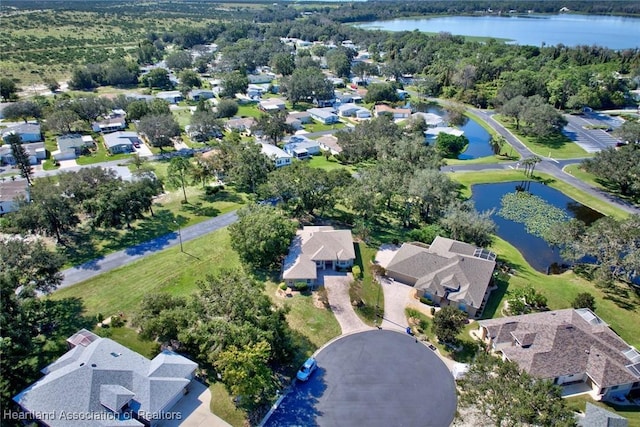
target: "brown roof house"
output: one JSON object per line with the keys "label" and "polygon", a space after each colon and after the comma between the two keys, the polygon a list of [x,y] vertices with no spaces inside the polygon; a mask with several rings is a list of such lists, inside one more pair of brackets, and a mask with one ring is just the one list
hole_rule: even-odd
{"label": "brown roof house", "polygon": [[307,226],[297,232],[296,236],[293,240],[283,266],[283,279],[289,286],[299,282],[303,282],[313,287],[317,285],[317,270],[333,270],[346,269],[352,267],[356,257],[352,236],[350,230],[336,230],[330,226]]}
{"label": "brown roof house", "polygon": [[605,322],[588,309],[566,309],[479,321],[479,336],[497,353],[502,355],[503,359],[517,363],[521,369],[538,378],[548,379],[565,388],[565,394],[589,393],[594,399],[608,399],[626,396],[632,389],[640,389],[640,353],[621,339]]}
{"label": "brown roof house", "polygon": [[387,266],[387,275],[398,281],[414,287],[418,290],[418,295],[425,297],[442,306],[453,305],[473,317],[478,317],[483,310],[491,290],[489,286],[491,281],[495,265],[495,254],[487,250],[462,242],[437,236],[431,245],[404,243]]}

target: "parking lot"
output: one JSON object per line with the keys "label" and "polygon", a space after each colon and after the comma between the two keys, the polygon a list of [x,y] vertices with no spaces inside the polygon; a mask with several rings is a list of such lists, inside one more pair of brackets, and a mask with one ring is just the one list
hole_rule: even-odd
{"label": "parking lot", "polygon": [[618,118],[595,112],[591,112],[580,115],[564,115],[568,122],[563,131],[564,134],[589,153],[597,152],[616,145],[620,141],[609,133],[622,124],[622,120]]}

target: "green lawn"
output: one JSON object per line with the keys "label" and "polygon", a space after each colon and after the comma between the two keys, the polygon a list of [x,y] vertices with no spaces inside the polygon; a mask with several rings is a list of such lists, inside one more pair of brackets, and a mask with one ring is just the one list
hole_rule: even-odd
{"label": "green lawn", "polygon": [[241,410],[237,408],[233,402],[231,397],[222,383],[216,382],[210,385],[211,397],[210,408],[211,412],[215,414],[234,427],[243,427],[247,425],[246,414]]}
{"label": "green lawn", "polygon": [[159,252],[131,264],[103,274],[82,283],[56,291],[50,298],[57,299],[68,297],[77,297],[83,300],[87,315],[93,316],[99,313],[108,316],[122,312],[128,317],[137,309],[142,298],[151,292],[166,292],[176,295],[190,295],[196,288],[196,281],[203,278],[207,274],[226,268],[235,268],[240,266],[238,256],[230,247],[229,235],[226,228],[185,243],[183,254],[177,246]]}
{"label": "green lawn", "polygon": [[574,164],[565,166],[563,170],[567,173],[575,177],[596,188],[605,189],[605,188],[600,182],[598,178],[594,175],[582,169],[580,164]]}
{"label": "green lawn", "polygon": [[491,248],[498,256],[499,260],[505,261],[516,270],[516,274],[512,276],[503,275],[501,278],[505,283],[498,292],[492,295],[489,304],[483,313],[485,318],[502,317],[501,309],[505,300],[509,298],[509,293],[515,289],[522,289],[530,285],[543,294],[548,300],[548,307],[553,310],[557,309],[570,308],[573,300],[578,293],[585,292],[591,293],[596,298],[596,313],[606,322],[629,344],[636,347],[640,346],[640,336],[637,332],[637,326],[640,322],[640,297],[629,289],[627,285],[620,285],[611,291],[607,291],[580,277],[571,271],[558,275],[545,275],[534,270],[525,260],[517,249],[502,239],[495,237]]}
{"label": "green lawn", "polygon": [[96,148],[88,155],[82,155],[78,157],[76,161],[80,165],[86,165],[118,160],[130,158],[133,155],[130,153],[124,153],[112,155],[108,151],[104,146],[102,137],[99,137],[95,139],[96,141]]}
{"label": "green lawn", "polygon": [[182,129],[184,130],[185,126],[189,125],[191,121],[192,116],[191,112],[187,106],[185,106],[180,109],[171,110],[171,112]]}
{"label": "green lawn", "polygon": [[374,326],[379,320],[376,315],[384,313],[384,296],[382,292],[381,286],[373,277],[370,267],[372,262],[375,258],[377,247],[368,246],[364,243],[360,242],[355,244],[356,254],[355,265],[359,266],[362,272],[363,276],[360,284],[354,284],[350,289],[350,296],[352,301],[359,301],[363,305],[355,307],[355,312],[364,322],[370,326]]}
{"label": "green lawn", "polygon": [[339,169],[347,169],[350,173],[354,173],[354,167],[350,165],[344,165],[339,162],[332,156],[327,160],[324,155],[320,155],[314,156],[309,160],[309,166],[316,168],[323,169],[329,171]]}
{"label": "green lawn", "polygon": [[[616,218],[624,218],[628,217],[628,213],[564,182],[557,180],[551,176],[543,173],[534,172],[535,178],[560,191],[566,195],[583,204],[606,215],[612,216]],[[465,172],[449,173],[451,178],[463,185],[461,193],[464,197],[471,197],[471,185],[478,183],[486,183],[520,181],[527,180],[522,171],[510,170],[498,170],[494,171]]]}
{"label": "green lawn", "polygon": [[627,418],[629,427],[636,427],[640,426],[640,407],[636,406],[617,405],[605,402],[596,401],[587,395],[579,395],[581,396],[570,397],[565,399],[568,407],[575,411],[578,411],[584,413],[586,409],[586,403],[588,402],[615,413],[623,417]]}
{"label": "green lawn", "polygon": [[134,351],[150,359],[152,359],[158,354],[160,349],[158,343],[153,341],[141,339],[136,330],[130,327],[124,327],[114,328],[106,327],[108,328],[96,327],[93,331],[101,336],[109,338]]}
{"label": "green lawn", "polygon": [[345,123],[340,122],[335,124],[325,124],[313,121],[315,122],[303,125],[305,130],[310,133],[332,130],[336,130],[344,128],[346,126]]}
{"label": "green lawn", "polygon": [[238,113],[236,115],[240,117],[251,117],[258,118],[264,113],[257,108],[257,104],[255,103],[251,103],[247,104],[243,104],[239,105]]}
{"label": "green lawn", "polygon": [[559,135],[547,138],[538,138],[525,136],[515,129],[515,126],[509,119],[499,115],[495,115],[494,118],[511,132],[518,137],[519,140],[529,148],[532,152],[541,157],[551,157],[557,159],[564,159],[575,158],[590,157],[593,155],[588,153],[564,135]]}

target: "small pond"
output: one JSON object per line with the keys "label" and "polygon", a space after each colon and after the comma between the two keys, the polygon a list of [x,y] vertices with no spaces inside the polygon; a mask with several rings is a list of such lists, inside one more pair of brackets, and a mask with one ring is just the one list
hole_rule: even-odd
{"label": "small pond", "polygon": [[[503,218],[497,214],[501,206],[501,199],[505,194],[516,191],[516,186],[522,185],[522,182],[506,182],[508,183],[478,184],[472,186],[472,198],[478,211],[484,211],[496,209],[492,217],[497,226],[497,235],[518,249],[528,263],[539,272],[547,273],[555,265],[567,264],[561,257],[557,248],[550,247],[545,240],[527,232],[524,224],[516,222]],[[565,211],[570,216],[588,224],[602,217],[600,213],[577,202],[559,191],[540,183],[530,181],[528,189],[530,193],[544,199],[547,203]]]}
{"label": "small pond", "polygon": [[[464,152],[459,155],[457,159],[467,160],[494,155],[489,143],[491,136],[481,125],[474,120],[465,117],[464,122],[461,126],[457,126],[460,130],[464,131],[464,135],[468,138],[469,144]],[[429,107],[426,112],[436,114],[444,118],[446,114],[442,109],[435,107]]]}

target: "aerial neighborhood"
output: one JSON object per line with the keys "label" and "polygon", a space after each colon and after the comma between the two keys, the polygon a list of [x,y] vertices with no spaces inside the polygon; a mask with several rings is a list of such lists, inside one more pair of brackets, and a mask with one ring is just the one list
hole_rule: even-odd
{"label": "aerial neighborhood", "polygon": [[[15,1],[0,5],[3,24],[0,120],[0,389],[3,426],[445,426],[640,426],[640,96],[640,6],[607,1],[599,11],[585,4],[534,1],[523,5],[421,2],[182,2],[63,4],[46,0],[35,5]],[[503,22],[516,22],[515,34]]]}

